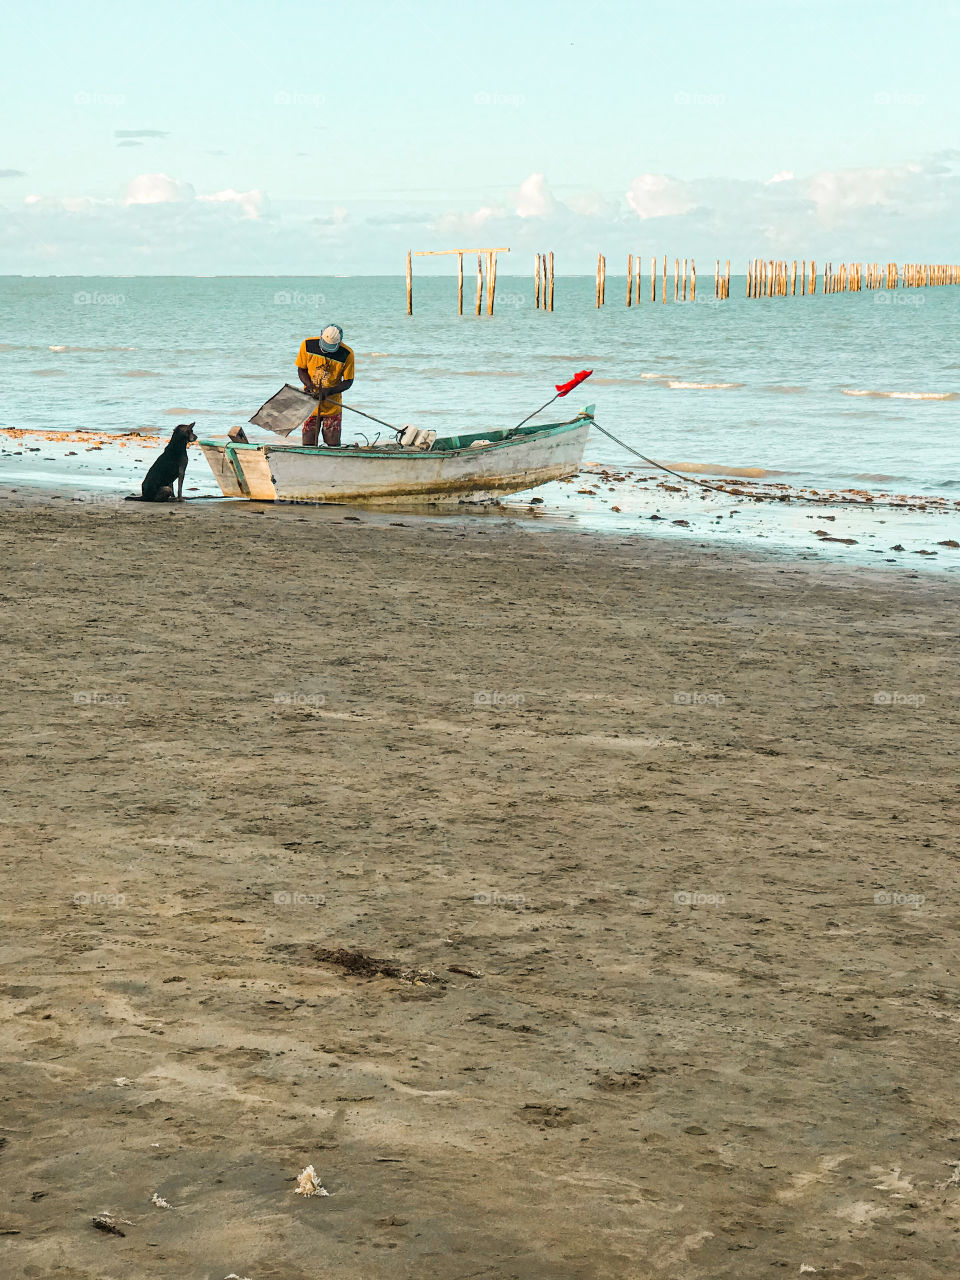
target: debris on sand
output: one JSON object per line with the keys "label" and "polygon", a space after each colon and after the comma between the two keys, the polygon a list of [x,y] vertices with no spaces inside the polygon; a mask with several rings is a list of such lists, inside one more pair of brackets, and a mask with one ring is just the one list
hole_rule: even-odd
{"label": "debris on sand", "polygon": [[312,1164],[306,1167],[297,1178],[296,1194],[307,1196],[321,1195],[326,1197],[330,1194],[320,1183]]}
{"label": "debris on sand", "polygon": [[448,971],[452,973],[460,974],[474,979],[478,979],[484,976],[482,971],[466,967],[458,964],[448,965]]}
{"label": "debris on sand", "polygon": [[126,1233],[119,1224],[132,1225],[128,1220],[121,1219],[106,1211],[93,1217],[91,1221],[94,1228],[105,1233],[125,1238]]}
{"label": "debris on sand", "polygon": [[444,980],[431,970],[403,967],[391,961],[370,956],[361,951],[342,948],[331,949],[315,947],[310,950],[317,961],[333,964],[341,967],[349,973],[365,977],[385,976],[412,983],[427,984],[441,984]]}
{"label": "debris on sand", "polygon": [[155,1191],[151,1199],[151,1203],[157,1207],[165,1209],[175,1208]]}
{"label": "debris on sand", "polygon": [[611,1092],[625,1092],[638,1090],[649,1086],[651,1081],[651,1073],[647,1071],[615,1071],[597,1075],[599,1076],[593,1083],[596,1088]]}

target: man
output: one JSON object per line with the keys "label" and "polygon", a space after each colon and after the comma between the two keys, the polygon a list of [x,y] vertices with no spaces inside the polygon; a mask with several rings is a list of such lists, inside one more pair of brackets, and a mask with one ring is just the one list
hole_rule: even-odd
{"label": "man", "polygon": [[306,339],[301,345],[297,360],[297,371],[304,390],[318,398],[318,409],[302,426],[302,442],[304,446],[318,446],[318,426],[322,434],[323,444],[329,447],[339,447],[341,442],[342,408],[341,393],[350,389],[354,380],[354,352],[342,342],[343,332],[339,325],[326,326],[319,337]]}

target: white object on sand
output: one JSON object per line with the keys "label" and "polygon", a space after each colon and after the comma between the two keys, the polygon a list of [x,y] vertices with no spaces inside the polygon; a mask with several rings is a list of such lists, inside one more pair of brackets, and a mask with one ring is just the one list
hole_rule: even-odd
{"label": "white object on sand", "polygon": [[312,1164],[306,1167],[297,1178],[296,1193],[307,1196],[319,1195],[326,1196],[330,1194],[320,1183]]}
{"label": "white object on sand", "polygon": [[175,1208],[155,1191],[150,1201],[152,1204],[158,1207],[166,1209]]}

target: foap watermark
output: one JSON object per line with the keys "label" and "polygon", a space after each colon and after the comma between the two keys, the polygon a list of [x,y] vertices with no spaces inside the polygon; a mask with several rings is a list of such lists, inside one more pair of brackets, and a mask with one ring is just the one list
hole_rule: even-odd
{"label": "foap watermark", "polygon": [[276,906],[301,907],[305,906],[314,907],[325,905],[326,901],[325,895],[291,890],[292,891],[278,891],[273,894],[273,901]]}
{"label": "foap watermark", "polygon": [[124,94],[95,91],[81,90],[74,93],[73,98],[74,105],[83,106],[87,105],[120,107],[124,105],[127,100]]}
{"label": "foap watermark", "polygon": [[528,305],[529,300],[523,293],[506,293],[502,297],[497,294],[496,301],[497,306],[511,307],[515,309]]}
{"label": "foap watermark", "polygon": [[901,106],[918,107],[924,105],[927,101],[927,96],[924,94],[889,91],[880,91],[875,93],[873,99],[874,105],[883,106]]}
{"label": "foap watermark", "polygon": [[126,696],[121,694],[107,694],[94,691],[76,691],[73,695],[74,706],[89,705],[121,706],[126,704],[127,700]]}
{"label": "foap watermark", "polygon": [[324,293],[315,292],[287,291],[277,291],[273,297],[274,305],[322,307],[327,303]]}
{"label": "foap watermark", "polygon": [[110,293],[95,291],[79,291],[73,294],[74,305],[83,306],[97,305],[110,306],[120,306],[125,304],[126,300],[125,295],[121,293]]}
{"label": "foap watermark", "polygon": [[487,891],[482,891],[473,895],[473,903],[480,905],[487,905],[508,906],[516,908],[522,907],[526,901],[525,895],[521,893],[502,893],[496,889]]}
{"label": "foap watermark", "polygon": [[511,707],[522,707],[526,700],[523,694],[515,693],[507,693],[499,691],[483,690],[475,692],[473,701],[474,707],[491,707],[500,709]]}
{"label": "foap watermark", "polygon": [[907,893],[895,891],[879,891],[874,894],[873,900],[875,905],[884,906],[909,906],[917,909],[925,903],[925,894]]}
{"label": "foap watermark", "polygon": [[325,705],[326,701],[325,695],[320,693],[311,693],[278,691],[274,694],[273,699],[275,704],[298,706],[321,707]]}
{"label": "foap watermark", "polygon": [[726,896],[722,893],[707,893],[699,891],[678,891],[673,894],[673,901],[675,905],[696,906],[723,906],[726,901]]}
{"label": "foap watermark", "polygon": [[75,500],[88,505],[117,508],[126,500],[123,496],[113,493],[90,491],[78,495]]}
{"label": "foap watermark", "polygon": [[727,99],[725,94],[707,93],[686,90],[675,92],[673,100],[675,105],[706,107],[719,107],[724,105]]}
{"label": "foap watermark", "polygon": [[911,292],[903,292],[879,291],[875,296],[874,300],[875,304],[888,306],[892,305],[918,307],[925,304],[926,298],[921,294],[915,294]]}
{"label": "foap watermark", "polygon": [[495,91],[480,90],[473,95],[473,105],[484,106],[502,106],[518,108],[526,104],[527,100],[525,95],[514,93],[506,93]]}
{"label": "foap watermark", "polygon": [[917,708],[925,704],[926,700],[925,694],[909,694],[887,691],[878,691],[873,694],[873,703],[877,705],[898,706],[907,706]]}
{"label": "foap watermark", "polygon": [[706,693],[695,691],[678,691],[673,694],[673,701],[675,705],[692,706],[707,705],[718,706],[723,705],[726,700],[724,695],[717,693]]}
{"label": "foap watermark", "polygon": [[318,108],[326,104],[326,97],[320,94],[295,92],[293,91],[279,90],[274,93],[273,100],[274,105]]}
{"label": "foap watermark", "polygon": [[102,906],[121,907],[126,904],[126,897],[123,893],[102,891],[94,891],[92,892],[78,892],[73,895],[73,903],[78,906]]}

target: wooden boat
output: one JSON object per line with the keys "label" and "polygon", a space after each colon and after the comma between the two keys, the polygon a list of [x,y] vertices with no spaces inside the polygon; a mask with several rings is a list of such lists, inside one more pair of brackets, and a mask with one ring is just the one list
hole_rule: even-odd
{"label": "wooden boat", "polygon": [[200,446],[225,496],[263,501],[383,504],[438,503],[482,501],[530,489],[578,471],[595,413],[591,404],[570,421],[436,438],[427,451],[379,442],[373,446],[309,447],[285,444],[200,440]]}

